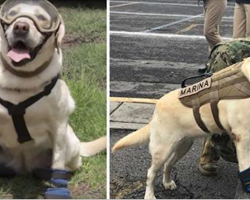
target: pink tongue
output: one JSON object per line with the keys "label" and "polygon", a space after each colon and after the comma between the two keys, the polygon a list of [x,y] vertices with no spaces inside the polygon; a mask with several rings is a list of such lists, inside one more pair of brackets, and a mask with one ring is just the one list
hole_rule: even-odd
{"label": "pink tongue", "polygon": [[25,59],[29,59],[31,58],[28,50],[27,50],[12,49],[8,52],[7,56],[13,60],[15,62],[19,62]]}

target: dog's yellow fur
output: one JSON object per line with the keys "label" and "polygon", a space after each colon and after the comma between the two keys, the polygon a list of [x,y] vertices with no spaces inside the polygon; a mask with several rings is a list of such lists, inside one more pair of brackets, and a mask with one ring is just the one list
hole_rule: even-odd
{"label": "dog's yellow fur", "polygon": [[[149,146],[152,159],[152,163],[150,168],[148,171],[145,199],[154,199],[154,187],[153,185],[155,177],[160,168],[164,165],[164,171],[163,184],[166,189],[175,189],[176,187],[175,182],[170,179],[171,170],[174,165],[181,157],[185,155],[192,145],[194,139],[198,137],[205,137],[208,133],[203,132],[196,123],[193,114],[192,108],[185,107],[179,100],[178,97],[179,90],[175,90],[167,94],[160,99],[156,105],[155,111],[152,119],[150,123],[141,129],[123,138],[114,145],[113,152],[126,147],[143,143],[149,142]],[[236,147],[239,166],[239,171],[242,171],[250,167],[250,98],[237,100],[222,100],[218,103],[219,117],[222,125],[234,141]],[[217,126],[213,118],[213,117],[209,103],[200,108],[201,117],[204,122],[211,133],[217,133],[222,131]],[[250,57],[244,61],[241,69],[249,82],[250,70]]]}

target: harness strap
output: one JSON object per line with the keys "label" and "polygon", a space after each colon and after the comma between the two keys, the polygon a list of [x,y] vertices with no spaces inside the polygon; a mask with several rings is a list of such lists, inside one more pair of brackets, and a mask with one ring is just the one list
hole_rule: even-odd
{"label": "harness strap", "polygon": [[34,71],[29,72],[27,71],[20,71],[16,70],[8,64],[6,60],[5,60],[2,55],[1,58],[4,68],[11,73],[19,77],[24,78],[30,78],[35,76],[39,74],[45,70],[46,70],[50,63],[51,63],[52,59],[52,57],[47,61],[44,63]]}
{"label": "harness strap", "polygon": [[33,140],[28,130],[25,122],[24,115],[20,116],[12,116],[12,120],[17,134],[18,136],[18,142],[22,144],[28,141],[29,141]]}
{"label": "harness strap", "polygon": [[222,125],[219,119],[219,112],[218,108],[217,104],[218,106],[218,101],[212,101],[210,104],[211,110],[216,124],[221,130],[225,130]]}
{"label": "harness strap", "polygon": [[200,106],[199,100],[197,99],[193,100],[192,99],[193,107],[193,114],[197,124],[204,132],[209,132],[209,131],[204,123],[201,118],[199,110]]}
{"label": "harness strap", "polygon": [[249,88],[246,87],[239,83],[238,83],[234,85],[236,88],[245,94],[249,96],[250,96],[250,92]]}
{"label": "harness strap", "polygon": [[33,140],[31,137],[26,125],[24,117],[26,109],[26,108],[30,106],[41,99],[42,97],[47,96],[51,93],[51,91],[57,82],[59,76],[56,76],[56,77],[52,79],[51,83],[46,86],[45,87],[43,91],[33,96],[18,104],[13,104],[0,98],[0,104],[1,104],[7,109],[9,114],[11,115],[12,119],[16,132],[18,136],[18,142],[22,144],[28,141]]}
{"label": "harness strap", "polygon": [[217,126],[218,127],[222,130],[224,130],[224,129],[219,119],[219,112],[218,108],[217,104],[218,106],[219,96],[219,85],[218,81],[216,81],[213,83],[216,89],[216,90],[210,93],[210,100],[211,98],[210,105],[213,117]]}

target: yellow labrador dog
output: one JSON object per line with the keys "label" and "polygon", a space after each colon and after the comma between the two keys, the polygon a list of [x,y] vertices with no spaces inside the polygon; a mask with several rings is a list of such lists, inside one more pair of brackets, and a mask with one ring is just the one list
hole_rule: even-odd
{"label": "yellow labrador dog", "polygon": [[[192,145],[194,139],[198,137],[203,137],[210,133],[218,133],[223,131],[218,126],[211,111],[210,104],[207,103],[200,107],[199,113],[200,117],[207,128],[208,132],[203,131],[197,123],[194,116],[193,109],[183,105],[179,98],[179,94],[188,95],[188,90],[179,90],[181,89],[170,92],[161,98],[156,105],[153,117],[150,123],[139,130],[134,132],[123,138],[114,145],[113,150],[114,151],[130,146],[149,142],[149,147],[152,158],[151,166],[148,171],[147,178],[145,198],[148,199],[154,199],[154,180],[159,169],[164,165],[163,184],[166,189],[172,190],[177,188],[176,184],[170,177],[171,170],[176,162],[185,155]],[[250,77],[250,58],[248,58],[242,63],[241,63],[237,73],[242,75],[241,79],[244,80],[244,87],[242,87],[237,83],[234,88],[241,91],[248,98],[220,100],[217,105],[219,113],[218,118],[222,126],[231,136],[236,146],[241,181],[245,184],[245,188],[249,193],[250,163],[250,91],[249,83]],[[203,86],[207,87],[210,83],[206,82]],[[224,70],[230,70],[234,71],[232,67]],[[224,76],[225,71],[220,72]]]}
{"label": "yellow labrador dog", "polygon": [[[62,60],[61,43],[65,32],[65,28],[61,17],[54,6],[45,0],[7,0],[1,7],[0,17],[1,23],[0,30],[1,38],[0,61],[0,167],[11,169],[16,173],[32,172],[38,168],[50,168],[58,170],[75,170],[81,166],[81,156],[91,156],[105,149],[106,145],[106,139],[104,137],[92,142],[81,143],[68,123],[69,115],[75,110],[75,103],[65,82],[58,77],[62,69]],[[2,176],[5,172],[0,169]]]}

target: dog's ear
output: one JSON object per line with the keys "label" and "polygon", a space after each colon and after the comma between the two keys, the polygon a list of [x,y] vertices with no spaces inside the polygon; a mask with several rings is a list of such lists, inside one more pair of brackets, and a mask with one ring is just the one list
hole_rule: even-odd
{"label": "dog's ear", "polygon": [[61,46],[62,40],[65,34],[65,27],[64,22],[61,16],[61,23],[56,34],[56,48],[60,48]]}

